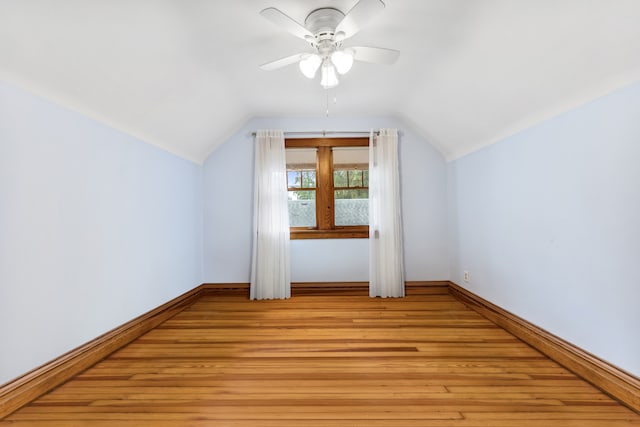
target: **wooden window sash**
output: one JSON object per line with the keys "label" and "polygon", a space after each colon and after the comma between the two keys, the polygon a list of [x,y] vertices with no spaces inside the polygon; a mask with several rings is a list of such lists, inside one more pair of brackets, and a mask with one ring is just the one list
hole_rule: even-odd
{"label": "wooden window sash", "polygon": [[333,157],[332,148],[337,147],[369,147],[369,138],[306,138],[304,139],[285,139],[285,148],[317,148],[316,175],[316,188],[289,188],[289,191],[316,191],[316,227],[290,227],[290,236],[292,240],[307,239],[352,238],[369,238],[369,225],[349,226],[335,226],[335,190],[354,189],[368,189],[368,187],[334,187],[333,180]]}

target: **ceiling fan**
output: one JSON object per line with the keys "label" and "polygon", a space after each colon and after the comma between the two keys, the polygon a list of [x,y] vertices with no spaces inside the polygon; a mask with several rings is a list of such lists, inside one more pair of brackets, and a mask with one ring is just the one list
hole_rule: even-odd
{"label": "ceiling fan", "polygon": [[335,8],[319,8],[308,14],[303,26],[276,8],[272,7],[265,9],[260,12],[263,17],[292,34],[310,43],[314,51],[296,54],[261,65],[260,68],[268,71],[278,69],[298,62],[302,73],[309,78],[314,78],[318,70],[321,69],[321,84],[323,88],[328,89],[336,86],[339,82],[337,74],[345,74],[351,69],[354,60],[380,64],[392,65],[397,60],[400,52],[396,50],[376,47],[343,47],[343,42],[354,35],[386,6],[381,0],[359,0],[347,14]]}

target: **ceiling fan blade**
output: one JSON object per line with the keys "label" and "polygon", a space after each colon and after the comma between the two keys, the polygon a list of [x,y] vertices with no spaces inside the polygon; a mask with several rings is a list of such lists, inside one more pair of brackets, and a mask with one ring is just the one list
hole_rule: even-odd
{"label": "ceiling fan blade", "polygon": [[283,58],[261,65],[260,67],[262,70],[269,71],[281,68],[298,62],[303,59],[310,55],[307,53],[300,53],[294,55]]}
{"label": "ceiling fan blade", "polygon": [[341,32],[345,34],[345,39],[353,36],[376,15],[385,8],[385,4],[380,0],[360,0],[346,15],[336,28],[336,33]]}
{"label": "ceiling fan blade", "polygon": [[260,13],[262,16],[277,26],[302,39],[309,37],[313,38],[313,34],[300,24],[276,8],[272,7],[264,9]]}
{"label": "ceiling fan blade", "polygon": [[379,64],[391,65],[396,62],[400,54],[400,51],[392,49],[373,47],[364,47],[350,47],[354,52],[354,58],[355,60]]}

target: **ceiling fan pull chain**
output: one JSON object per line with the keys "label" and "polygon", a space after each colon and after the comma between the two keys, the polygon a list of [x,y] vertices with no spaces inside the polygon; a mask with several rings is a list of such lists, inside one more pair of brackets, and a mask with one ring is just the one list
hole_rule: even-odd
{"label": "ceiling fan pull chain", "polygon": [[326,94],[326,107],[325,116],[328,117],[329,117],[329,89],[327,89],[325,90]]}

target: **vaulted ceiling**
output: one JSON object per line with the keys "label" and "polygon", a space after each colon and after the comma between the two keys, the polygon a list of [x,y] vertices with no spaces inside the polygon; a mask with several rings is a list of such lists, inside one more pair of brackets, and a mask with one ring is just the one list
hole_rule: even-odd
{"label": "vaulted ceiling", "polygon": [[[181,156],[199,162],[253,116],[322,116],[325,112],[327,95],[316,80],[306,80],[295,65],[269,72],[258,69],[260,64],[309,49],[309,44],[283,31],[259,15],[260,10],[274,5],[300,23],[312,9],[331,7],[347,12],[358,0],[57,0],[0,0],[0,78]],[[448,159],[453,159],[640,79],[640,0],[385,0],[386,8],[344,45],[379,46],[401,50],[400,58],[392,67],[358,62],[330,93],[330,115],[342,116],[371,114],[397,116],[416,129]]]}

